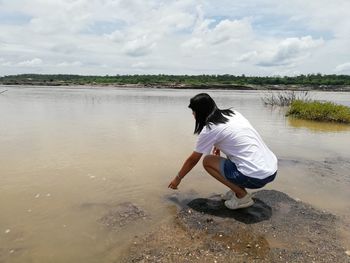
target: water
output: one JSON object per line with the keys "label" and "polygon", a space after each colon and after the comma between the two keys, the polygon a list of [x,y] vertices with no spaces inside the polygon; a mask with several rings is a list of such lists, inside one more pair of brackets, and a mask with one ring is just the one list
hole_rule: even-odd
{"label": "water", "polygon": [[[109,262],[117,260],[135,235],[139,236],[155,228],[162,222],[172,219],[176,210],[174,205],[165,198],[173,192],[166,187],[181,166],[184,160],[193,150],[196,138],[193,134],[194,122],[191,110],[187,108],[190,98],[201,91],[196,90],[118,89],[113,88],[45,87],[5,87],[8,91],[0,95],[0,262]],[[222,108],[233,107],[248,118],[280,160],[280,168],[277,180],[266,188],[279,190],[324,210],[337,214],[348,223],[350,215],[350,174],[350,152],[348,148],[350,137],[350,126],[297,120],[284,117],[285,109],[264,107],[260,99],[264,94],[258,91],[208,91]],[[135,222],[113,231],[108,230],[97,221],[111,209],[124,201],[134,202],[152,217],[148,221]],[[178,188],[181,194],[195,191],[196,195],[205,197],[213,193],[224,192],[225,188],[207,175],[199,164],[183,181]],[[350,106],[350,93],[313,92],[310,96],[316,99],[333,101]]]}

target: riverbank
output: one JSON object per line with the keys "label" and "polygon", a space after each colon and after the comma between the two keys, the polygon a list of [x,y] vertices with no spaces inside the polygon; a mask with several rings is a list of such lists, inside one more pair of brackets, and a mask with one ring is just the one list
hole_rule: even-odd
{"label": "riverbank", "polygon": [[340,91],[349,90],[350,84],[350,76],[346,75],[332,75],[312,74],[293,76],[259,76],[233,75],[228,74],[218,75],[214,74],[190,75],[166,75],[162,74],[146,75],[140,75],[136,74],[132,75],[83,75],[61,74],[21,74],[17,75],[11,75],[0,77],[0,84],[11,85],[41,85],[50,86],[73,85],[95,85],[99,86],[108,85],[141,85],[144,87],[160,87],[187,89],[244,89],[288,89],[325,90]]}
{"label": "riverbank", "polygon": [[171,84],[173,83],[165,84],[114,84],[86,83],[82,84],[76,83],[52,82],[20,82],[8,83],[0,83],[0,89],[6,89],[6,87],[16,86],[31,87],[60,87],[83,88],[96,88],[100,87],[123,88],[142,88],[165,89],[171,89],[184,90],[191,89],[224,90],[272,90],[280,91],[284,90],[297,91],[322,91],[345,92],[350,92],[350,86],[344,86],[312,85],[314,86],[306,85],[246,85],[224,84],[198,84],[194,85],[180,84]]}
{"label": "riverbank", "polygon": [[[159,226],[158,230],[144,237],[136,237],[133,244],[127,252],[122,262],[270,262],[347,262],[350,258],[346,249],[339,240],[338,218],[332,214],[320,211],[304,203],[293,199],[281,192],[270,190],[262,190],[254,194],[255,204],[249,208],[237,210],[230,210],[225,207],[219,195],[215,195],[208,198],[199,198],[192,200],[179,211],[173,223]],[[169,198],[176,202],[176,195]]]}

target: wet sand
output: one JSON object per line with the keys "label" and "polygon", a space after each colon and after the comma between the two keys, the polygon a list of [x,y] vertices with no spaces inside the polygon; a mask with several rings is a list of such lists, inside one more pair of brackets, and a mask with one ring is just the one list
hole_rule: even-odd
{"label": "wet sand", "polygon": [[[133,245],[129,249],[121,262],[266,262],[349,262],[350,258],[346,253],[346,249],[340,242],[338,225],[339,219],[335,215],[315,209],[309,205],[293,199],[281,192],[270,190],[262,190],[254,194],[255,204],[251,207],[234,211],[226,208],[218,195],[207,198],[197,198],[191,201],[181,209],[172,223],[163,224],[155,231],[143,237],[135,237]],[[170,200],[180,203],[177,196],[171,196]]]}

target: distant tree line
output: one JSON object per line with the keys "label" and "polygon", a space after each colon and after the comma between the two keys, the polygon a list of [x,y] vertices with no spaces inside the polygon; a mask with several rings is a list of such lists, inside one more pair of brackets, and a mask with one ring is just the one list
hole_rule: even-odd
{"label": "distant tree line", "polygon": [[238,76],[226,74],[222,75],[141,75],[86,76],[80,75],[75,75],[57,74],[53,75],[41,74],[22,74],[20,75],[12,75],[0,77],[0,84],[6,84],[8,85],[15,84],[62,85],[70,85],[74,84],[79,85],[85,85],[89,84],[94,85],[99,85],[117,84],[122,85],[131,84],[154,85],[182,85],[186,86],[207,85],[266,85],[291,85],[344,86],[350,86],[350,75],[333,75],[311,74],[295,76],[291,77],[287,76],[271,76],[267,77],[249,76],[242,75]]}

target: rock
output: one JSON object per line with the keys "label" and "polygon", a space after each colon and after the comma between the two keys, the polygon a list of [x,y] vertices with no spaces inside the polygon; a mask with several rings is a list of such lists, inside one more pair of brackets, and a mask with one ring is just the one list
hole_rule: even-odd
{"label": "rock", "polygon": [[[298,202],[281,192],[270,190],[257,191],[253,196],[255,204],[248,208],[237,210],[230,210],[225,207],[222,200],[216,196],[208,198],[196,198],[192,200],[178,212],[174,225],[163,225],[156,231],[143,238],[138,238],[138,242],[130,247],[128,254],[121,262],[212,262],[271,262],[334,262],[335,258],[339,262],[345,262],[349,259],[341,245],[336,230],[337,217],[331,214],[320,211],[302,202]],[[150,258],[144,258],[145,253]]]}

